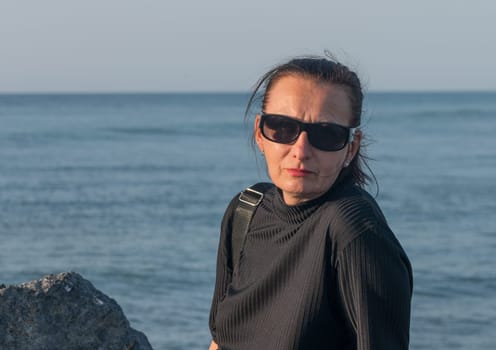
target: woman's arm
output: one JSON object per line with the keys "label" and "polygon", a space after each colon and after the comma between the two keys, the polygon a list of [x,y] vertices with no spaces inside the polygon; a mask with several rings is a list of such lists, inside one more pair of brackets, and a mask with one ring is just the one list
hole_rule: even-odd
{"label": "woman's arm", "polygon": [[211,344],[210,345],[209,350],[218,350],[218,346],[215,342],[215,341],[212,340]]}
{"label": "woman's arm", "polygon": [[357,237],[344,248],[340,255],[338,273],[339,286],[344,308],[356,337],[357,350],[407,350],[409,345],[410,307],[412,292],[412,275],[410,263],[399,243],[389,235],[390,231],[387,227],[376,228],[370,229]]}
{"label": "woman's arm", "polygon": [[[216,325],[217,307],[220,301],[223,297],[232,278],[232,272],[230,264],[231,258],[231,243],[230,243],[232,227],[232,219],[233,211],[238,202],[239,195],[233,198],[230,203],[224,214],[221,225],[221,231],[217,254],[216,277],[214,292],[209,320],[209,326],[213,340],[214,339],[216,338]],[[213,341],[209,349],[217,349],[217,344]]]}

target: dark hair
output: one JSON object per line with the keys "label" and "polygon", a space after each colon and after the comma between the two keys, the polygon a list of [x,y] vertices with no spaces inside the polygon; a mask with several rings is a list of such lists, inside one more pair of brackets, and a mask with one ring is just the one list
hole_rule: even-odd
{"label": "dark hair", "polygon": [[[363,98],[362,86],[357,75],[346,66],[331,58],[325,57],[307,56],[292,59],[271,69],[260,78],[256,84],[250,96],[245,113],[245,120],[249,119],[250,112],[255,102],[261,98],[261,109],[265,111],[268,95],[275,82],[284,77],[290,75],[298,75],[319,81],[342,86],[346,92],[350,101],[352,112],[352,116],[351,127],[355,127],[360,126],[361,121]],[[359,186],[363,187],[375,178],[366,162],[367,158],[364,155],[362,150],[363,146],[363,141],[357,153],[348,167],[343,169],[335,182],[350,181]],[[363,167],[367,168],[370,175],[364,171]]]}

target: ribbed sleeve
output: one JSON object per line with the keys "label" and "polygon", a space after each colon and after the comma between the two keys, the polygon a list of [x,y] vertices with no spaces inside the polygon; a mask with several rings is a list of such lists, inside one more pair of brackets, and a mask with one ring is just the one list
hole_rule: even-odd
{"label": "ribbed sleeve", "polygon": [[221,225],[221,231],[218,248],[216,270],[216,279],[209,320],[209,326],[213,340],[217,341],[217,336],[215,320],[217,313],[217,306],[226,293],[228,285],[231,283],[232,277],[232,263],[230,254],[231,244],[230,245],[232,222],[232,214],[237,201],[237,195],[230,203],[224,215]]}
{"label": "ribbed sleeve", "polygon": [[342,252],[338,259],[338,274],[339,288],[346,314],[352,325],[357,340],[356,349],[363,350],[375,349],[379,350],[396,349],[408,349],[409,339],[410,308],[411,288],[409,265],[395,244],[375,232],[371,231],[362,234],[351,242]]}

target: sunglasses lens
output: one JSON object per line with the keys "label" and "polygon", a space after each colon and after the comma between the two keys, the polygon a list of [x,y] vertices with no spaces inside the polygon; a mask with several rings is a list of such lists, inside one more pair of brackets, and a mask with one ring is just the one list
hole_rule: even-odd
{"label": "sunglasses lens", "polygon": [[270,140],[278,143],[289,144],[296,140],[299,136],[300,130],[298,122],[286,117],[273,115],[264,115],[262,121],[262,132],[264,136]]}
{"label": "sunglasses lens", "polygon": [[348,139],[349,131],[347,128],[338,125],[332,124],[316,124],[308,126],[308,130],[309,142],[315,147],[321,150],[328,151],[336,151],[342,149],[346,144]]}

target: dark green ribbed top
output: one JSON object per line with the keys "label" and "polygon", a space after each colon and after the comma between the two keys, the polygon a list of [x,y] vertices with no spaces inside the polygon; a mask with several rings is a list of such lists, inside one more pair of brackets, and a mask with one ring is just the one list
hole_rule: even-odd
{"label": "dark green ribbed top", "polygon": [[359,187],[342,185],[339,190],[331,190],[324,196],[297,206],[287,206],[275,186],[269,190],[255,213],[241,255],[237,270],[232,272],[230,243],[233,214],[237,201],[237,195],[227,209],[222,223],[217,265],[217,276],[210,318],[210,327],[213,338],[221,349],[237,350],[348,349],[408,349],[412,274],[408,258],[392,232],[374,199]]}

